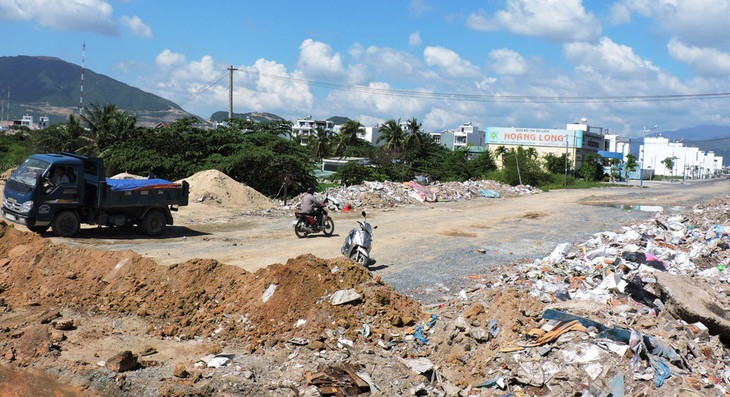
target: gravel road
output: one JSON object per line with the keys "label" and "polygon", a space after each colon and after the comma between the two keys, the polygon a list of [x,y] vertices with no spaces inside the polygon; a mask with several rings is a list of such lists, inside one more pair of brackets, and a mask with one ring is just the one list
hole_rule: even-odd
{"label": "gravel road", "polygon": [[[560,190],[508,199],[487,199],[370,211],[370,222],[380,227],[374,232],[373,256],[377,261],[371,269],[399,291],[415,297],[424,303],[433,303],[445,295],[451,295],[475,282],[468,276],[485,272],[491,267],[548,255],[556,245],[565,242],[581,242],[594,233],[606,230],[612,230],[653,217],[658,207],[646,212],[633,207],[638,205],[661,206],[663,210],[678,211],[716,196],[730,193],[730,180],[714,180],[684,184],[648,183],[649,188],[618,187],[577,190]],[[175,215],[177,224],[161,239],[148,239],[127,230],[87,228],[75,239],[52,238],[72,245],[119,250],[130,249],[150,257],[162,264],[178,263],[193,258],[213,258],[252,271],[308,252],[325,258],[337,256],[344,237],[358,218],[356,214],[333,214],[336,224],[336,234],[330,238],[317,236],[301,239],[295,238],[291,223],[294,217],[267,217],[244,215],[212,207],[193,205]]]}

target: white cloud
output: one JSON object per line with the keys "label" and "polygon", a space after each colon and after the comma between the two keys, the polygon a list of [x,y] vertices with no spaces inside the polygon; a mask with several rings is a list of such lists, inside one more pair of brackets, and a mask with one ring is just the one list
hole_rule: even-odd
{"label": "white cloud", "polygon": [[424,0],[410,0],[409,9],[412,14],[418,17],[422,16],[431,11],[432,7]]}
{"label": "white cloud", "polygon": [[327,44],[309,39],[305,39],[300,46],[300,53],[298,66],[306,76],[325,78],[339,78],[344,74],[344,70],[340,54],[334,53],[332,47]]}
{"label": "white cloud", "polygon": [[[205,118],[215,111],[228,109],[228,75],[226,71],[228,65],[217,62],[212,56],[207,55],[196,61],[187,62],[184,55],[166,50],[157,56],[156,61],[159,71],[156,77],[155,93],[178,102],[184,108],[192,110]],[[253,65],[238,65],[239,72],[234,74],[234,112],[267,111],[279,114],[285,117],[310,113],[315,98],[307,85],[297,84],[292,79],[303,79],[303,75],[297,71],[289,73],[283,64],[259,58]]]}
{"label": "white cloud", "polygon": [[472,64],[467,60],[463,59],[455,52],[449,49],[442,47],[437,47],[429,46],[424,49],[424,59],[427,65],[441,69],[446,76],[456,78],[474,78],[480,76],[481,73],[478,67]]}
{"label": "white cloud", "polygon": [[114,35],[118,34],[112,15],[113,11],[112,7],[108,2],[101,0],[65,0],[61,1],[55,0],[0,0],[0,19],[27,21],[36,21],[40,26],[56,30],[90,31],[106,35]]}
{"label": "white cloud", "polygon": [[645,77],[656,74],[659,70],[651,61],[645,60],[638,56],[631,47],[617,44],[607,37],[603,37],[598,44],[580,43],[573,43],[565,44],[563,50],[567,59],[576,65],[577,69],[586,72],[596,72],[605,74],[611,78],[622,79],[632,79]]}
{"label": "white cloud", "polygon": [[349,53],[356,61],[364,63],[373,69],[379,74],[383,74],[391,78],[416,79],[422,78],[426,76],[431,77],[425,69],[423,64],[420,60],[409,53],[391,48],[384,48],[375,46],[371,46],[364,48],[359,45],[355,45],[350,49]]}
{"label": "white cloud", "polygon": [[161,68],[168,68],[174,65],[184,64],[186,61],[184,54],[172,52],[170,49],[166,49],[156,56],[155,61],[156,65]]}
{"label": "white cloud", "polygon": [[[333,114],[339,111],[343,111],[350,114],[358,112],[368,114],[377,119],[405,119],[409,118],[413,115],[422,114],[428,107],[428,101],[423,99],[416,98],[381,95],[365,92],[348,92],[334,91],[330,93],[327,101],[330,109],[334,109]],[[394,88],[389,83],[383,82],[370,82],[366,87],[379,90],[389,90]]]}
{"label": "white cloud", "polygon": [[702,75],[722,77],[730,74],[730,53],[717,50],[713,48],[703,48],[687,45],[676,38],[672,38],[667,45],[670,55],[675,59],[690,65],[696,72]]}
{"label": "white cloud", "polygon": [[419,30],[415,32],[411,33],[409,37],[409,45],[414,46],[420,46],[422,43],[422,41]]}
{"label": "white cloud", "polygon": [[581,0],[507,0],[507,8],[496,12],[491,16],[484,12],[470,14],[467,20],[467,26],[476,30],[490,31],[504,29],[516,34],[543,37],[560,42],[583,41],[593,41],[599,37],[602,29],[599,22],[592,13],[586,11]]}
{"label": "white cloud", "polygon": [[144,38],[149,38],[154,37],[151,28],[142,21],[138,16],[134,16],[130,17],[125,15],[120,18],[120,22],[129,29],[135,35]]}
{"label": "white cloud", "polygon": [[628,23],[632,12],[651,19],[652,23],[660,29],[690,44],[710,47],[730,45],[730,38],[727,34],[726,24],[730,17],[730,2],[725,0],[621,0],[612,7],[611,19],[619,22]]}
{"label": "white cloud", "polygon": [[492,61],[491,67],[497,74],[506,75],[517,76],[525,74],[527,71],[527,64],[522,56],[518,52],[505,48],[490,51],[489,57]]}

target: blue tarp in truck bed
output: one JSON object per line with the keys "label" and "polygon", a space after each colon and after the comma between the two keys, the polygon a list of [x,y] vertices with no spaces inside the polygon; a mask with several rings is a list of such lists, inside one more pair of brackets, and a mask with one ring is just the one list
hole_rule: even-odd
{"label": "blue tarp in truck bed", "polygon": [[111,189],[113,191],[130,191],[158,188],[182,187],[180,185],[170,181],[158,178],[153,179],[106,179],[107,184]]}

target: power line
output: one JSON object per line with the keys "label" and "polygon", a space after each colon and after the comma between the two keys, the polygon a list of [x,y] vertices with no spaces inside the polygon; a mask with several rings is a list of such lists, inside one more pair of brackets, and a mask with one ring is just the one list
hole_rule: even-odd
{"label": "power line", "polygon": [[225,77],[228,71],[227,69],[226,69],[211,79],[200,87],[195,91],[177,103],[179,104],[183,104],[188,102],[194,99],[206,91]]}
{"label": "power line", "polygon": [[298,84],[334,90],[357,92],[369,94],[424,99],[437,99],[478,102],[521,102],[544,103],[615,103],[638,102],[664,102],[730,98],[730,92],[720,93],[649,95],[631,96],[546,96],[512,95],[465,94],[453,93],[417,91],[411,90],[390,89],[319,81],[270,74],[257,71],[241,70],[241,72],[251,75]]}

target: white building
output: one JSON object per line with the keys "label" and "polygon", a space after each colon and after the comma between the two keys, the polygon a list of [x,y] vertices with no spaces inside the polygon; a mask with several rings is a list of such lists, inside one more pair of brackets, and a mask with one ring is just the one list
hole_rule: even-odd
{"label": "white building", "polygon": [[314,120],[311,115],[296,120],[292,126],[292,136],[300,136],[302,139],[302,145],[306,145],[307,141],[313,136],[316,135],[316,131],[318,127],[323,128],[330,135],[332,135],[334,131],[334,122],[326,120]]}
{"label": "white building", "polygon": [[[644,165],[644,169],[652,169],[656,175],[680,177],[691,179],[703,179],[715,176],[722,170],[723,164],[723,158],[715,155],[712,151],[704,152],[695,147],[685,147],[683,143],[679,142],[670,142],[669,138],[659,137],[646,137],[644,144],[640,146],[639,159],[640,163],[643,158]],[[673,159],[673,168],[667,168],[663,161],[668,158]]]}
{"label": "white building", "polygon": [[460,126],[457,130],[444,130],[440,132],[432,132],[428,134],[433,138],[434,142],[446,147],[451,150],[460,149],[466,149],[469,145],[474,146],[486,146],[485,130],[481,130],[478,126],[471,122],[466,122]]}
{"label": "white building", "polygon": [[379,129],[379,125],[376,125],[372,127],[363,127],[358,133],[358,138],[368,142],[373,145],[380,146],[384,143],[377,141],[383,135]]}
{"label": "white building", "polygon": [[632,139],[613,134],[608,134],[604,135],[605,145],[604,149],[605,151],[621,153],[623,154],[624,161],[626,160],[626,156],[630,153],[631,140]]}

